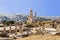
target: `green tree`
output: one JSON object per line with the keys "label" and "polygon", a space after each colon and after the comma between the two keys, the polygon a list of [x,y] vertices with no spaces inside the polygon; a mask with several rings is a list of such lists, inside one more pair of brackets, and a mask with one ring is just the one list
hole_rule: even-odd
{"label": "green tree", "polygon": [[16,22],[12,21],[9,21],[5,23],[8,25],[12,24],[10,25],[12,25]]}

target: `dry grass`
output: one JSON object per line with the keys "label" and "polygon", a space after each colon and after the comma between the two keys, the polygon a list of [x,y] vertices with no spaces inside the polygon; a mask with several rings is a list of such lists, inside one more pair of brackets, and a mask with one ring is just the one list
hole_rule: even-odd
{"label": "dry grass", "polygon": [[18,40],[60,40],[60,36],[46,36],[38,35],[34,35],[32,36],[23,38],[15,39]]}

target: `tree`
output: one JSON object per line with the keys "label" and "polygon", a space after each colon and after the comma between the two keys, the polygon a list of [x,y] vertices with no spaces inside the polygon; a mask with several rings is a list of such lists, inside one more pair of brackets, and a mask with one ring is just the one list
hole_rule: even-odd
{"label": "tree", "polygon": [[11,24],[12,25],[16,22],[13,21],[9,21],[5,23],[8,25]]}

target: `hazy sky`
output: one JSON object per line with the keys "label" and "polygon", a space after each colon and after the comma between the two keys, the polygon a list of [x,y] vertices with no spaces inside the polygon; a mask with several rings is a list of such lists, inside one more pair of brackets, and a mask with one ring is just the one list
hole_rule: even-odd
{"label": "hazy sky", "polygon": [[60,16],[60,0],[0,0],[0,12],[7,13],[22,13],[29,14],[29,10],[32,9],[34,13],[36,11],[38,16]]}

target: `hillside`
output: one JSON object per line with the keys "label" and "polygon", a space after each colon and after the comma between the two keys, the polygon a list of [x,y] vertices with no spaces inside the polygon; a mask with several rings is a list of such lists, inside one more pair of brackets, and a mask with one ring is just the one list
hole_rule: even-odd
{"label": "hillside", "polygon": [[60,40],[60,36],[48,36],[36,35],[37,36],[34,35],[32,36],[23,38],[17,39],[15,40]]}

